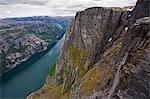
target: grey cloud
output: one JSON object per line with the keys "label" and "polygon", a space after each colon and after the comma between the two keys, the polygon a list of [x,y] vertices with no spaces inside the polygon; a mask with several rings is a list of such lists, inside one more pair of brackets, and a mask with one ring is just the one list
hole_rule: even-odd
{"label": "grey cloud", "polygon": [[63,9],[58,12],[69,13],[75,13],[77,9]]}
{"label": "grey cloud", "polygon": [[109,7],[114,6],[121,7],[133,5],[135,4],[137,0],[0,0],[0,18],[10,17],[14,17],[31,16],[41,15],[56,16],[66,16],[75,15],[76,12],[79,11],[83,10],[90,7],[95,7],[95,6],[99,7],[102,6]]}
{"label": "grey cloud", "polygon": [[100,0],[92,0],[95,1],[102,1]]}
{"label": "grey cloud", "polygon": [[46,5],[48,1],[49,0],[0,0],[0,5],[6,5],[19,4],[23,4],[36,5]]}
{"label": "grey cloud", "polygon": [[56,14],[73,14],[73,12],[56,12]]}
{"label": "grey cloud", "polygon": [[80,4],[76,4],[78,5],[70,5],[65,8],[71,9],[70,8],[72,9],[77,8],[84,8],[84,5]]}

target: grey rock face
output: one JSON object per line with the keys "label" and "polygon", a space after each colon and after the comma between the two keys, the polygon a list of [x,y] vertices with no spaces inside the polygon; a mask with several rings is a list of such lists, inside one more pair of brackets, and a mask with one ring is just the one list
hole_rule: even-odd
{"label": "grey rock face", "polygon": [[[111,98],[120,97],[138,99],[136,98],[140,97],[140,99],[145,99],[149,98],[149,83],[148,85],[149,77],[149,55],[150,55],[148,46],[149,42],[149,4],[149,0],[138,0],[137,4],[132,12],[130,12],[120,8],[98,8],[98,7],[86,9],[85,11],[77,12],[77,14],[66,34],[66,39],[64,47],[57,63],[56,72],[56,83],[63,82],[64,90],[71,88],[72,98],[79,98],[88,97],[89,95],[85,95],[81,92],[82,90],[83,82],[82,84],[83,79],[87,79],[83,76],[86,75],[87,76],[92,67],[97,65],[100,66],[105,64],[111,64],[113,71],[110,78],[105,77],[107,83],[110,79],[110,83],[105,86],[109,86],[113,87],[113,81],[115,77],[115,73],[117,72],[118,66],[117,64],[120,63],[126,53],[129,53],[122,67],[118,72],[118,83],[113,93]],[[103,89],[97,87],[92,89],[91,94],[95,89],[94,93],[99,93],[97,96],[90,96],[93,97],[107,97],[111,88],[104,89],[108,92],[106,94]],[[76,70],[81,67],[82,62],[83,62],[83,66],[86,72],[79,78]],[[70,72],[72,77],[63,75],[64,70],[67,66],[71,66]],[[75,58],[71,51],[72,46],[76,49],[74,53],[78,56],[79,60],[78,60],[77,64],[73,62]],[[118,49],[117,54],[113,52],[109,52],[109,50],[113,50],[115,45],[119,47],[119,43],[121,45]],[[105,62],[106,54],[107,53],[114,55],[113,58],[109,58]],[[81,55],[82,52],[86,52],[86,55]],[[103,85],[103,82],[98,84]],[[100,93],[105,93],[105,94],[101,95]],[[69,84],[68,81],[72,81]],[[69,88],[65,86],[70,86]],[[128,72],[129,74],[124,73]],[[99,71],[102,72],[104,71]]]}
{"label": "grey rock face", "polygon": [[149,21],[150,17],[147,17],[145,21],[145,18],[138,19],[134,25],[130,27],[124,40],[123,44],[120,55],[121,55],[121,53],[125,53],[129,52],[128,60],[127,60],[125,65],[123,67],[123,73],[120,75],[122,76],[120,79],[120,86],[122,83],[126,83],[125,86],[119,88],[123,88],[123,92],[127,98],[131,98],[135,99],[138,98],[143,99],[147,99],[150,97],[149,94],[149,85],[150,71],[149,73],[150,68],[149,66],[150,62],[149,62],[150,60],[149,55],[150,57],[149,46],[150,41],[149,36],[150,38],[149,31],[150,33],[149,24],[150,26]]}
{"label": "grey rock face", "polygon": [[[109,8],[89,8],[84,11],[78,12],[74,20],[70,26],[66,34],[66,39],[65,44],[62,53],[63,54],[59,57],[62,58],[58,60],[58,67],[57,65],[58,70],[56,72],[56,76],[61,71],[63,66],[66,60],[69,63],[68,61],[71,61],[70,54],[68,50],[70,46],[73,46],[79,50],[87,50],[88,52],[86,56],[85,68],[91,68],[90,66],[99,59],[102,53],[107,49],[107,45],[108,43],[111,45],[110,43],[116,39],[116,36],[120,33],[116,31],[118,27],[123,27],[124,22],[127,17],[125,16],[129,13],[125,11],[125,12],[119,8],[115,9],[116,10]],[[61,59],[63,58],[67,59],[64,61]],[[121,28],[120,31],[122,30]]]}

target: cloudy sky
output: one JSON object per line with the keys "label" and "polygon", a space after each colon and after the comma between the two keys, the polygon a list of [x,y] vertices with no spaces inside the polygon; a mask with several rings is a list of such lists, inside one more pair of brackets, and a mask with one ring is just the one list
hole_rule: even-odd
{"label": "cloudy sky", "polygon": [[91,7],[98,6],[96,7],[103,6],[111,7],[114,6],[121,7],[126,6],[135,5],[135,4],[137,0],[0,0],[0,18],[12,17],[16,17],[33,16],[47,15],[50,16],[71,16],[75,15],[76,12],[79,11],[83,10],[89,7]]}

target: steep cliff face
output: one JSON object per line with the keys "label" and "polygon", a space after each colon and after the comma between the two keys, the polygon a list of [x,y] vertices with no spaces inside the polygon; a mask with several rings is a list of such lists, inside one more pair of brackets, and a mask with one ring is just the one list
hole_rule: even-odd
{"label": "steep cliff face", "polygon": [[[97,62],[105,51],[117,37],[122,29],[123,28],[125,24],[124,24],[126,20],[128,12],[123,10],[119,8],[89,8],[84,11],[80,12],[78,12],[74,20],[71,25],[66,34],[66,39],[64,47],[61,55],[60,58],[57,63],[58,64],[57,66],[56,75],[58,75],[58,79],[60,79],[59,74],[62,75],[63,68],[66,66],[73,65],[74,65],[74,71],[78,69],[79,70],[81,70],[77,68],[81,68],[83,69],[78,76],[80,76],[82,77],[86,71],[93,67],[92,65]],[[117,32],[117,30],[119,26],[119,30]]]}
{"label": "steep cliff face", "polygon": [[[149,10],[149,0],[138,0],[137,4],[132,12],[128,12],[126,8],[98,8],[100,7],[86,9],[85,11],[78,12],[76,16],[70,26],[66,34],[65,44],[56,65],[55,80],[54,82],[50,77],[47,83],[43,88],[33,95],[33,97],[41,97],[61,99],[71,98],[72,99],[100,99],[98,98],[110,99],[114,98],[115,99],[146,99],[150,98],[149,93],[150,64],[149,61],[150,61],[149,57],[150,55],[149,50],[149,41],[150,32],[149,27],[150,23]],[[55,88],[47,87],[49,86],[55,86]],[[53,85],[49,83],[53,81]]]}

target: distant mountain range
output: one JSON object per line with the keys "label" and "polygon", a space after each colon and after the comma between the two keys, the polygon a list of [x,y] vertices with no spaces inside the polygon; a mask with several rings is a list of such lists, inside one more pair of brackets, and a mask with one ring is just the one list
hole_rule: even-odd
{"label": "distant mountain range", "polygon": [[31,17],[27,17],[13,18],[6,18],[1,20],[5,20],[9,21],[7,20],[12,21],[39,21],[51,24],[52,23],[57,23],[63,26],[63,27],[67,27],[68,26],[68,22],[72,19],[71,18],[70,16],[62,17],[57,17],[43,16],[35,16]]}

